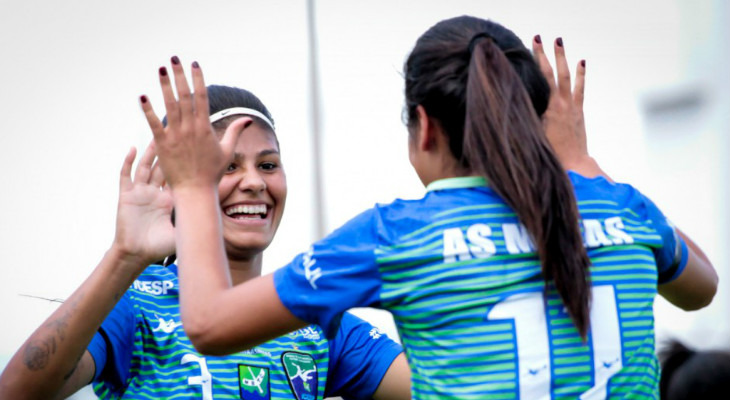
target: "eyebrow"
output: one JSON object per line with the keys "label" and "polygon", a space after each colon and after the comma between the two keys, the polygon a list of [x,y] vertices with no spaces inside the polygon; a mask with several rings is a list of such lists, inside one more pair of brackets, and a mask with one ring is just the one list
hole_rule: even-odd
{"label": "eyebrow", "polygon": [[[257,155],[257,157],[261,157],[273,154],[278,155],[280,154],[279,150],[273,149],[267,149],[260,151]],[[241,153],[235,152],[234,152],[234,159],[241,159],[246,157]]]}

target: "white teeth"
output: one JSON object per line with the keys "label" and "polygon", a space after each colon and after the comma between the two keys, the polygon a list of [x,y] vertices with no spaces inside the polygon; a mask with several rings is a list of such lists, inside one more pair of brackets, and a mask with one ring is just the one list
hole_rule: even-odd
{"label": "white teeth", "polygon": [[265,215],[268,207],[264,204],[259,204],[257,205],[240,205],[229,208],[225,210],[226,215],[241,214],[246,214]]}

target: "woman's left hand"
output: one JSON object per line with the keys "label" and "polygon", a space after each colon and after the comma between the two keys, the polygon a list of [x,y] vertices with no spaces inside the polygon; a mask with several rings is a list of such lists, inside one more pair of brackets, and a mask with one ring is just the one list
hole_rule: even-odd
{"label": "woman's left hand", "polygon": [[209,109],[207,93],[202,72],[197,62],[192,63],[192,80],[194,92],[191,92],[179,59],[175,56],[171,60],[175,84],[174,90],[165,67],[159,69],[160,84],[165,104],[167,119],[167,126],[163,126],[145,95],[140,97],[141,105],[153,134],[158,158],[167,183],[173,191],[186,187],[198,187],[207,188],[216,187],[232,156],[234,145],[241,131],[253,121],[249,118],[240,118],[230,124],[220,143],[209,121]]}

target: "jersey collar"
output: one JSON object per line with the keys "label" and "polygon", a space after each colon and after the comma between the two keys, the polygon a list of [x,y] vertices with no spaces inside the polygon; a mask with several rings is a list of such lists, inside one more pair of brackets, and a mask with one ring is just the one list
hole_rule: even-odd
{"label": "jersey collar", "polygon": [[458,177],[441,179],[431,182],[427,187],[427,192],[447,189],[453,189],[470,188],[487,186],[487,182],[485,178],[480,176],[466,176],[462,177]]}

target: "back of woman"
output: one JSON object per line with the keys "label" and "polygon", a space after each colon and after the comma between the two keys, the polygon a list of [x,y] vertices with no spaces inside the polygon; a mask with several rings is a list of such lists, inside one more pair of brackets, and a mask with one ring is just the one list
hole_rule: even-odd
{"label": "back of woman", "polygon": [[[572,173],[582,220],[584,242],[591,258],[592,302],[590,329],[584,342],[554,287],[549,284],[546,296],[540,261],[529,235],[512,210],[480,178],[454,178],[433,183],[423,200],[397,202],[377,209],[372,217],[378,227],[376,251],[382,285],[379,295],[381,306],[393,312],[412,369],[414,398],[484,398],[495,395],[505,398],[605,398],[644,398],[657,398],[658,368],[654,352],[653,303],[657,290],[657,268],[654,252],[675,251],[663,239],[647,212],[652,206],[633,187],[611,183],[602,178],[588,179]],[[417,210],[404,218],[404,210]]]}
{"label": "back of woman", "polygon": [[[428,191],[423,199],[397,202],[366,211],[313,247],[291,274],[281,271],[275,279],[284,304],[303,320],[315,320],[331,332],[344,306],[331,295],[347,290],[353,306],[374,305],[392,311],[411,365],[413,399],[517,398],[527,399],[586,398],[658,398],[658,366],[654,354],[653,301],[657,293],[658,270],[681,269],[674,257],[678,241],[663,215],[635,189],[599,178],[589,179],[573,173],[566,175],[544,135],[539,117],[547,108],[550,88],[532,55],[512,32],[496,23],[471,17],[461,17],[439,22],[420,37],[404,67],[410,160]],[[310,284],[314,290],[306,305],[322,311],[297,313],[299,300],[289,298],[282,288],[296,286],[294,293],[304,292]],[[296,275],[308,280],[295,286]]]}

